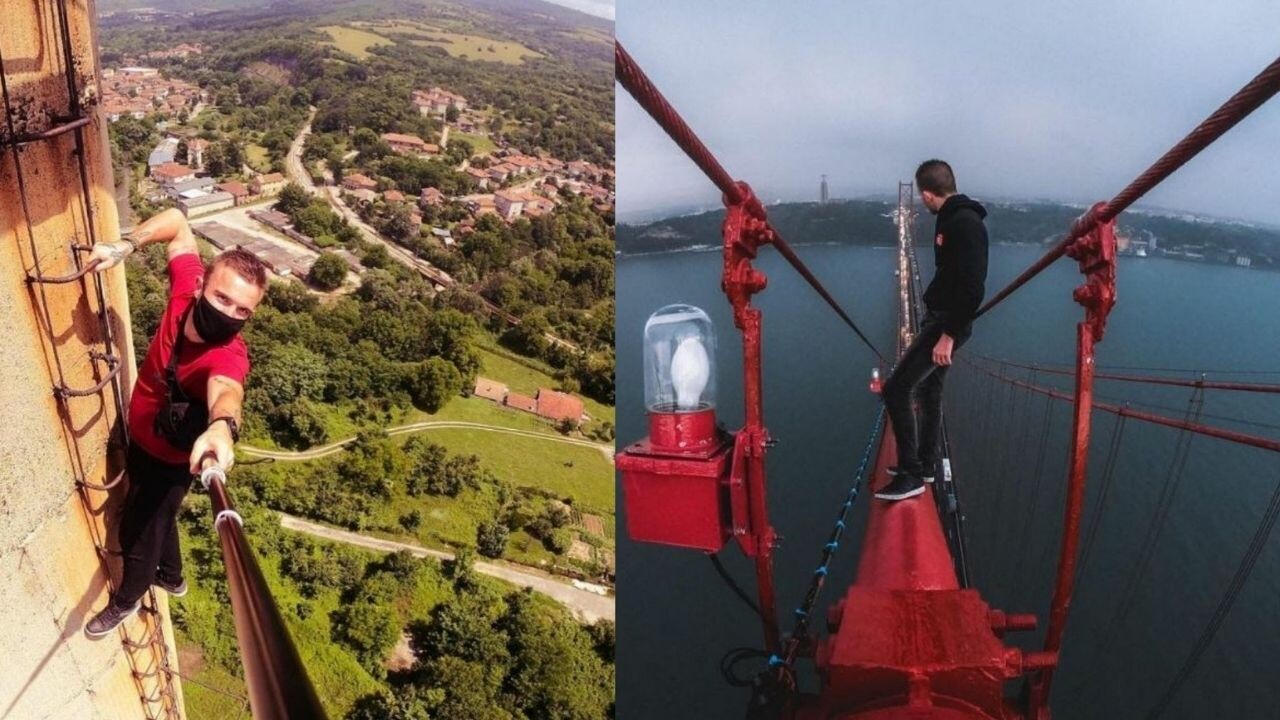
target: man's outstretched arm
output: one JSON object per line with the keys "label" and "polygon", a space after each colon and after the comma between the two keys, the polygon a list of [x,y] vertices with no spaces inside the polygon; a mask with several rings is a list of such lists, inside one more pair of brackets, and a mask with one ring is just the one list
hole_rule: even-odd
{"label": "man's outstretched arm", "polygon": [[231,425],[219,418],[232,418],[238,428],[241,420],[241,411],[244,393],[242,384],[231,378],[221,375],[211,375],[208,381],[207,390],[208,415],[211,423],[204,433],[194,443],[190,457],[190,471],[194,474],[199,474],[201,460],[207,452],[213,452],[216,457],[217,464],[227,471],[234,463],[234,439],[231,429]]}
{"label": "man's outstretched arm", "polygon": [[160,213],[143,222],[119,241],[99,243],[94,246],[89,259],[99,261],[96,271],[101,272],[113,267],[122,261],[129,255],[147,245],[155,243],[166,243],[169,258],[186,253],[198,253],[198,248],[195,239],[186,219],[179,210],[171,208]]}

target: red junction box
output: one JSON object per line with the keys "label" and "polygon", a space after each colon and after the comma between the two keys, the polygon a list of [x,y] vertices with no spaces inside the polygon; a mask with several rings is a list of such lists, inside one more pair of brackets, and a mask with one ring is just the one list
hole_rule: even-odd
{"label": "red junction box", "polygon": [[622,474],[627,531],[633,540],[715,552],[719,551],[731,535],[728,483],[733,444],[731,437],[722,437],[705,448],[672,451],[654,446],[648,438],[630,445],[616,456],[616,466]]}

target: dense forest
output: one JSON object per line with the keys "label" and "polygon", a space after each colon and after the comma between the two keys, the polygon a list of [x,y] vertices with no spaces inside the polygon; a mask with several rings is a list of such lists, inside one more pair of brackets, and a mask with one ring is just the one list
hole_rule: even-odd
{"label": "dense forest", "polygon": [[[282,531],[270,511],[263,509],[257,482],[237,483],[237,506],[251,528],[256,554],[324,705],[335,720],[519,720],[541,718],[600,720],[613,716],[615,630],[606,620],[585,627],[570,620],[567,611],[549,600],[477,575],[470,551],[461,551],[452,561],[420,560],[405,552],[383,556]],[[199,662],[241,672],[227,584],[214,536],[208,528],[209,503],[206,496],[192,496],[179,518],[184,544],[190,548],[186,570],[193,589],[188,597],[171,605],[175,627],[199,644]],[[232,717],[239,711],[233,694],[208,693],[202,685],[187,685],[188,709],[207,717]],[[408,638],[407,653],[396,652],[401,662],[391,666],[385,661],[403,635]]]}

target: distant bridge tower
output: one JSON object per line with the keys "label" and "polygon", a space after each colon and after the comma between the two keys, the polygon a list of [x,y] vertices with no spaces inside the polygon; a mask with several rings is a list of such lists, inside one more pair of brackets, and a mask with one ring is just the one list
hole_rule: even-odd
{"label": "distant bridge tower", "polygon": [[4,4],[4,21],[0,23],[0,70],[4,116],[0,123],[0,367],[0,427],[0,607],[6,623],[0,638],[0,717],[102,720],[182,720],[185,715],[167,603],[163,593],[144,598],[144,609],[110,635],[93,642],[82,634],[83,624],[106,604],[120,567],[116,524],[129,481],[121,476],[124,414],[135,372],[123,268],[99,275],[85,274],[84,247],[120,236],[106,121],[101,111],[94,1],[33,0]]}
{"label": "distant bridge tower", "polygon": [[820,204],[826,204],[829,200],[829,196],[827,180],[827,177],[824,173],[821,177],[820,192]]}
{"label": "distant bridge tower", "polygon": [[918,320],[913,302],[912,285],[920,280],[913,274],[916,268],[912,227],[915,216],[913,183],[898,182],[898,204],[893,215],[898,237],[899,249],[899,266],[897,272],[899,282],[900,316],[907,321],[900,323],[898,343],[898,354],[902,353],[913,339]]}

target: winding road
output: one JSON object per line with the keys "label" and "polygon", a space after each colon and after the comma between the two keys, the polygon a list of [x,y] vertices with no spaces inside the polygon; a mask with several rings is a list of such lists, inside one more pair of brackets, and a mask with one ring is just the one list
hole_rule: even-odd
{"label": "winding road", "polygon": [[[286,171],[289,178],[300,185],[311,195],[323,198],[337,213],[355,227],[366,241],[383,245],[394,260],[416,271],[432,283],[445,287],[452,287],[456,282],[450,275],[398,244],[386,239],[364,220],[342,200],[339,188],[333,186],[317,187],[303,164],[302,156],[306,139],[311,133],[311,124],[317,109],[311,106],[309,118],[293,141],[286,157]],[[488,313],[496,315],[512,326],[520,323],[519,319],[488,300],[477,295]],[[576,352],[580,348],[574,343],[548,332],[543,335],[550,342]]]}
{"label": "winding road", "polygon": [[[387,428],[386,433],[391,436],[441,429],[463,429],[512,435],[589,448],[599,451],[612,463],[615,446],[574,438],[569,438],[533,431],[466,421],[425,421]],[[341,451],[347,445],[355,441],[357,437],[350,437],[325,446],[299,451],[268,450],[245,445],[238,445],[237,449],[249,456],[289,462],[318,459]]]}
{"label": "winding road", "polygon": [[[579,583],[580,587],[547,574],[505,563],[475,561],[474,571],[523,587],[528,587],[566,606],[580,619],[589,624],[601,619],[615,621],[615,602],[613,597],[588,590],[583,587],[602,588]],[[418,557],[432,557],[444,560],[453,559],[452,553],[424,548],[417,545],[368,536],[323,525],[280,512],[280,521],[283,528],[331,540],[378,551],[391,552],[406,550]]]}

